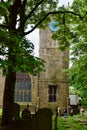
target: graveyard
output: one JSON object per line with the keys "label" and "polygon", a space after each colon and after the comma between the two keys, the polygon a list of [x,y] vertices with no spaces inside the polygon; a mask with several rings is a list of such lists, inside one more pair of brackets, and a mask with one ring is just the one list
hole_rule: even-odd
{"label": "graveyard", "polygon": [[[41,130],[86,130],[87,128],[87,112],[86,110],[83,116],[79,114],[71,116],[67,116],[67,118],[65,118],[62,116],[55,118],[57,117],[53,114],[53,113],[50,109],[46,108],[41,109],[36,112],[35,114],[31,114],[31,113],[28,109],[27,107],[22,111],[20,113],[19,108],[19,104],[18,106],[16,103],[15,108],[13,115],[13,119],[11,123],[9,125],[5,127],[6,126],[1,127],[0,125],[0,130],[21,130],[19,129],[24,130],[36,130],[34,129]],[[0,120],[2,115],[2,110],[0,108]],[[57,119],[57,124],[55,124],[56,119]]]}

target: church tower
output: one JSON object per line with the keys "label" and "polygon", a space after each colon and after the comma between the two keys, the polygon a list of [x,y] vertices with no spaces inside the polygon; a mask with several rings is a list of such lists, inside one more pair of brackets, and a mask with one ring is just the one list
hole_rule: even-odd
{"label": "church tower", "polygon": [[68,62],[69,55],[68,51],[62,51],[58,49],[58,41],[55,41],[51,38],[52,32],[48,26],[45,30],[40,30],[40,40],[39,57],[45,61],[45,70],[44,72],[40,72],[37,79],[38,79],[38,96],[37,94],[38,100],[38,105],[40,108],[44,107],[48,107],[54,109],[58,106],[63,110],[66,105],[67,105],[67,101],[69,94],[68,82],[68,78],[66,74],[63,70],[64,69],[68,68],[68,66],[69,60]]}

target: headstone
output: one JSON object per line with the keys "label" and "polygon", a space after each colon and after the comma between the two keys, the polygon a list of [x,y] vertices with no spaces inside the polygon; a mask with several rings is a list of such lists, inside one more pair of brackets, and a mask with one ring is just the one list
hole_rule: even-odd
{"label": "headstone", "polygon": [[33,124],[32,126],[32,130],[36,130],[34,129],[39,130],[51,130],[52,128],[52,118],[53,112],[48,108],[42,108],[44,109],[39,109],[36,113],[32,120]]}
{"label": "headstone", "polygon": [[13,108],[13,120],[21,118],[20,117],[20,105],[16,103],[14,103]]}
{"label": "headstone", "polygon": [[22,116],[21,114],[22,118],[22,119],[27,120],[31,118],[31,113],[29,109],[27,108],[25,108],[22,112]]}
{"label": "headstone", "polygon": [[15,120],[10,123],[5,130],[32,130],[31,127],[32,126],[28,126],[30,125],[25,121],[20,119],[21,120]]}

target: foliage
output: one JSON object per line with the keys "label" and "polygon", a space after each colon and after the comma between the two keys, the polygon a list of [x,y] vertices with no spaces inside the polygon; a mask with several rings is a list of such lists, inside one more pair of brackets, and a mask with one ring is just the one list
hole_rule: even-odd
{"label": "foliage", "polygon": [[[66,119],[62,118],[58,118],[58,129],[61,130],[78,130],[76,129],[82,130],[86,130],[87,129],[84,122],[86,122],[84,118],[85,117],[78,116],[80,117],[69,117]],[[82,120],[81,122],[79,121]]]}
{"label": "foliage", "polygon": [[[1,38],[0,39],[1,42],[0,51],[1,56],[4,56],[0,58],[0,68],[3,68],[4,72],[5,75],[7,72],[8,67],[9,69],[9,65],[12,69],[13,67],[13,71],[17,72],[19,71],[26,72],[26,71],[32,74],[35,74],[42,70],[44,66],[42,61],[37,57],[34,57],[33,54],[34,47],[33,43],[32,43],[26,39],[18,36],[13,35],[8,33],[8,34],[3,35],[3,32],[2,35],[0,35]],[[8,46],[9,42],[9,41],[17,43],[15,44],[17,45],[13,46],[13,50],[11,50],[11,52],[14,57],[16,56],[16,61],[15,63],[10,60],[8,60],[9,52]],[[4,43],[3,41],[4,38]]]}
{"label": "foliage", "polygon": [[0,118],[2,115],[2,109],[0,109]]}
{"label": "foliage", "polygon": [[81,19],[76,18],[72,23],[70,28],[73,36],[71,40],[70,53],[71,57],[70,58],[72,63],[72,67],[71,65],[69,73],[70,77],[70,82],[71,86],[75,87],[76,90],[78,90],[78,94],[82,97],[83,101],[85,104],[86,106],[87,104],[87,99],[86,101],[87,97],[86,95],[87,87],[87,55],[86,57],[87,53],[87,30],[86,32],[87,21],[86,23],[87,17],[86,12],[87,4],[85,3],[86,1],[79,0],[81,1],[79,1],[75,0],[72,6],[72,10],[77,12],[81,15]]}

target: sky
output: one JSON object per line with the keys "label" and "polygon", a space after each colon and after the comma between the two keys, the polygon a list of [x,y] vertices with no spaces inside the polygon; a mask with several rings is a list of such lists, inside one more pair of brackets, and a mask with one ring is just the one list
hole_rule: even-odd
{"label": "sky", "polygon": [[74,1],[72,0],[59,0],[59,5],[63,5],[67,6],[69,1],[70,5],[72,5],[70,4]]}
{"label": "sky", "polygon": [[37,29],[33,31],[33,32],[26,36],[34,45],[34,55],[38,57],[39,57],[39,30]]}
{"label": "sky", "polygon": [[[37,29],[28,35],[27,36],[28,39],[33,43],[35,48],[34,51],[34,55],[38,57],[39,57],[39,30]],[[68,1],[71,6],[71,3],[74,1],[72,0],[59,0],[59,6],[63,5],[68,6]]]}

